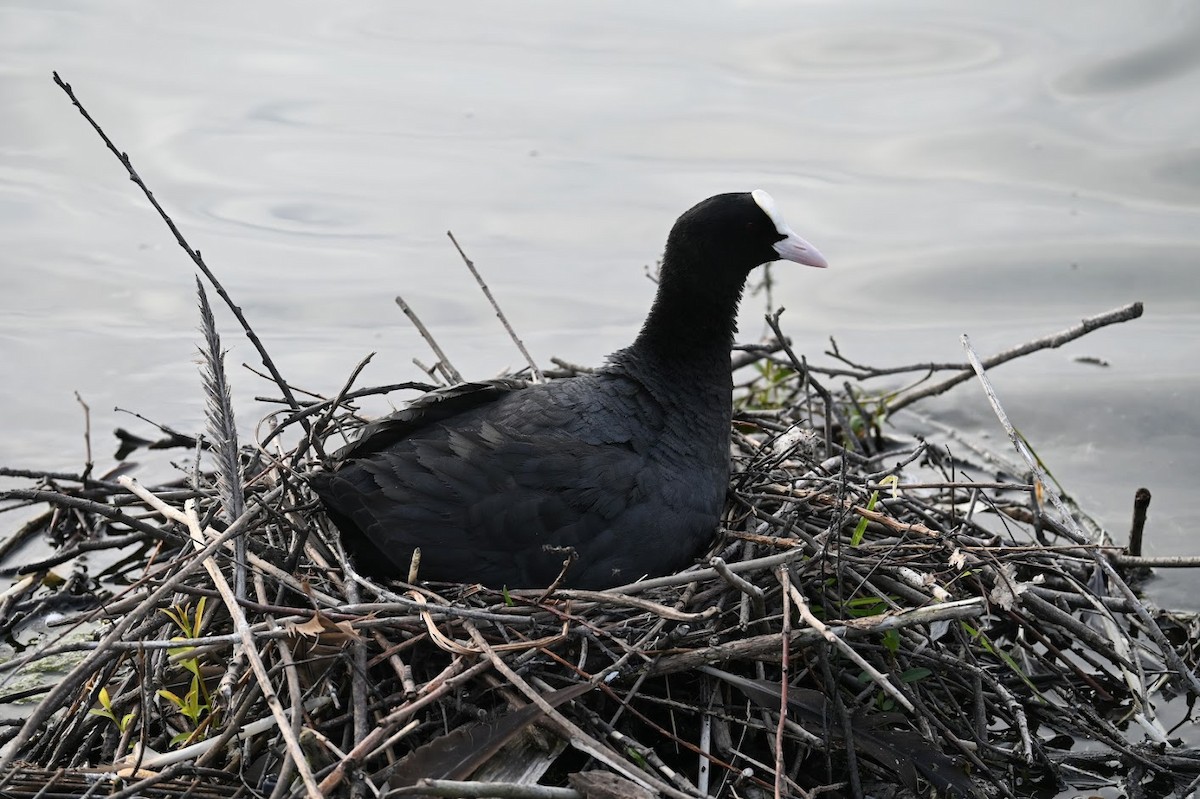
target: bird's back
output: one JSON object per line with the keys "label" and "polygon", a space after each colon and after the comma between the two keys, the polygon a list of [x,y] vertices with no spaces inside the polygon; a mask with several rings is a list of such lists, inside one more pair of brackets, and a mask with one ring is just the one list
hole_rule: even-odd
{"label": "bird's back", "polygon": [[727,440],[701,444],[694,423],[665,405],[641,382],[618,367],[598,373],[520,389],[482,387],[453,396],[455,414],[446,414],[444,405],[426,421],[411,411],[401,411],[391,430],[386,422],[374,425],[369,439],[348,447],[347,459],[331,474],[313,483],[343,534],[360,570],[382,576],[406,576],[414,547],[421,547],[420,578],[526,588],[550,584],[571,555],[575,558],[564,583],[580,587],[605,587],[680,568],[712,534],[721,510],[728,475]]}

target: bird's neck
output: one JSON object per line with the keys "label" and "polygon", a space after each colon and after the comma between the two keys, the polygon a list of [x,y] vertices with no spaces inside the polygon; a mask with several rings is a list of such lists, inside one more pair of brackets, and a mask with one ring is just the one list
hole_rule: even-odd
{"label": "bird's neck", "polygon": [[[728,371],[730,351],[736,325],[736,314],[746,277],[742,275],[723,276],[710,281],[698,281],[680,271],[679,265],[671,261],[669,252],[661,270],[657,295],[640,333],[631,348],[641,359],[657,363],[673,372],[692,371],[709,372],[713,369]],[[720,275],[721,270],[705,270]]]}

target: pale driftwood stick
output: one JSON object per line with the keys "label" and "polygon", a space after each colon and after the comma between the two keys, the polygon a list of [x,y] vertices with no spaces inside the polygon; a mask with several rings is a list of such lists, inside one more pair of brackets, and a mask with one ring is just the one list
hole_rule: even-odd
{"label": "pale driftwood stick", "polygon": [[393,789],[389,792],[388,796],[425,795],[444,797],[451,799],[482,799],[486,797],[497,797],[497,799],[584,799],[584,794],[572,788],[562,788],[532,784],[497,782],[484,782],[440,780],[425,778],[413,786]]}
{"label": "pale driftwood stick", "polygon": [[791,581],[790,573],[786,565],[780,564],[775,570],[777,579],[782,589],[781,596],[782,610],[780,679],[780,704],[778,724],[775,733],[775,768],[774,795],[775,799],[783,799],[784,759],[783,750],[788,708],[788,689],[790,681],[790,659],[791,611],[789,604]]}
{"label": "pale driftwood stick", "polygon": [[[247,658],[282,738],[305,787],[309,799],[324,799],[298,738],[293,733],[287,713],[273,687],[269,673],[257,650],[255,640],[235,595],[213,558],[210,556],[204,559],[203,565],[220,593],[241,640],[241,653]],[[185,505],[186,520],[197,550],[203,550],[206,542],[206,537],[196,513],[194,500],[188,500]],[[235,649],[235,658],[239,655]]]}
{"label": "pale driftwood stick", "polygon": [[1134,556],[1117,554],[1110,557],[1111,561],[1118,566],[1129,567],[1164,568],[1193,568],[1200,567],[1200,556]]}
{"label": "pale driftwood stick", "polygon": [[438,343],[413,310],[400,295],[398,295],[393,299],[430,347],[452,383],[460,383],[465,382],[462,376],[452,364]]}
{"label": "pale driftwood stick", "polygon": [[[1080,541],[1085,541],[1089,538],[1080,527],[1062,499],[1050,485],[1044,471],[1017,434],[1000,404],[983,365],[971,347],[968,337],[964,334],[962,341],[964,348],[997,416],[1017,451],[1026,462],[1036,479],[1042,483],[1044,494],[1048,496],[1061,517],[1063,525]],[[1179,654],[1167,639],[1143,603],[1121,577],[1107,557],[1097,554],[1094,560],[1104,572],[1107,579],[1131,602],[1132,610],[1159,648],[1167,663],[1177,676],[1188,684],[1193,692],[1200,693],[1200,678],[1183,661]],[[1137,308],[1140,315],[1141,307],[1139,302]]]}
{"label": "pale driftwood stick", "polygon": [[[297,411],[300,407],[287,383],[281,376],[257,335],[250,326],[239,306],[235,304],[222,285],[204,261],[199,250],[193,249],[134,168],[128,155],[117,148],[108,136],[77,99],[70,85],[63,81],[55,71],[53,77],[54,81],[67,95],[73,104],[101,138],[107,147],[118,159],[126,169],[131,180],[138,186],[166,224],[180,246],[203,273],[239,321],[244,331],[258,352],[265,366],[280,389],[289,405]],[[307,421],[301,420],[302,425],[307,426]]]}
{"label": "pale driftwood stick", "polygon": [[[990,368],[1039,350],[1059,347],[1104,326],[1136,319],[1143,314],[1142,302],[1135,302],[1099,315],[1083,319],[1079,324],[1049,336],[1034,340],[994,355],[983,361],[982,368]],[[969,379],[976,373],[972,370],[964,370],[945,380],[895,397],[888,404],[888,412],[895,412],[923,398],[939,394]]]}
{"label": "pale driftwood stick", "polygon": [[447,231],[447,234],[460,256],[494,309],[498,318],[525,359],[530,368],[534,378],[534,382],[540,383],[545,382],[545,377],[510,324],[472,261],[464,252],[451,231]]}
{"label": "pale driftwood stick", "polygon": [[833,644],[843,654],[863,670],[881,689],[912,714],[917,715],[917,711],[905,694],[892,684],[888,676],[881,673],[827,626],[813,615],[803,595],[789,579],[785,587],[796,606],[797,612],[806,624],[821,635],[825,640]]}

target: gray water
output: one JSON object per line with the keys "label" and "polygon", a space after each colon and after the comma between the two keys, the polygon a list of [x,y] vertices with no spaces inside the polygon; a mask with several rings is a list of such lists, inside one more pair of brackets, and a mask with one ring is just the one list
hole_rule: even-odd
{"label": "gray water", "polygon": [[[403,293],[465,374],[479,378],[521,363],[444,235],[453,228],[537,358],[593,363],[632,338],[653,293],[646,276],[677,213],[711,193],[760,187],[772,192],[793,226],[827,253],[831,270],[776,268],[776,298],[797,348],[819,363],[831,335],[854,360],[884,366],[920,360],[962,360],[962,332],[986,355],[1134,300],[1145,301],[1145,317],[996,370],[992,375],[1007,410],[1062,483],[1123,542],[1135,488],[1153,490],[1148,553],[1197,555],[1192,484],[1200,470],[1200,379],[1194,366],[1200,345],[1200,5],[1183,2],[925,2],[487,3],[56,3],[32,0],[0,4],[0,410],[6,419],[0,464],[78,470],[84,461],[82,413],[72,392],[89,402],[98,469],[112,466],[111,428],[150,429],[113,409],[117,404],[189,432],[200,429],[193,268],[117,163],[49,79],[57,69],[117,142],[238,301],[289,381],[333,394],[363,354],[377,351],[364,383],[420,378],[411,356],[434,360],[391,300]],[[926,408],[1003,450],[1003,435],[976,383],[967,383]],[[1150,595],[1163,605],[1200,608],[1194,571],[1162,572]],[[268,408],[253,397],[277,391],[240,369],[233,385],[244,434]],[[217,309],[232,364],[258,361],[226,311]],[[740,316],[743,340],[762,334],[762,300],[749,297]],[[1080,355],[1103,358],[1107,369],[1078,363]]]}

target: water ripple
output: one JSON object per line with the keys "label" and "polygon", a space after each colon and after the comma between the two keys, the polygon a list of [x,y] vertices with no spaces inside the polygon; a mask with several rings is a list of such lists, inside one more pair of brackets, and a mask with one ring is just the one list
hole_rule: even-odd
{"label": "water ripple", "polygon": [[855,79],[870,78],[889,78],[964,71],[997,62],[1005,51],[1000,42],[986,34],[957,29],[901,26],[891,27],[855,25],[851,27],[808,28],[747,40],[737,49],[743,66],[760,74],[778,78],[802,75],[818,77]]}

